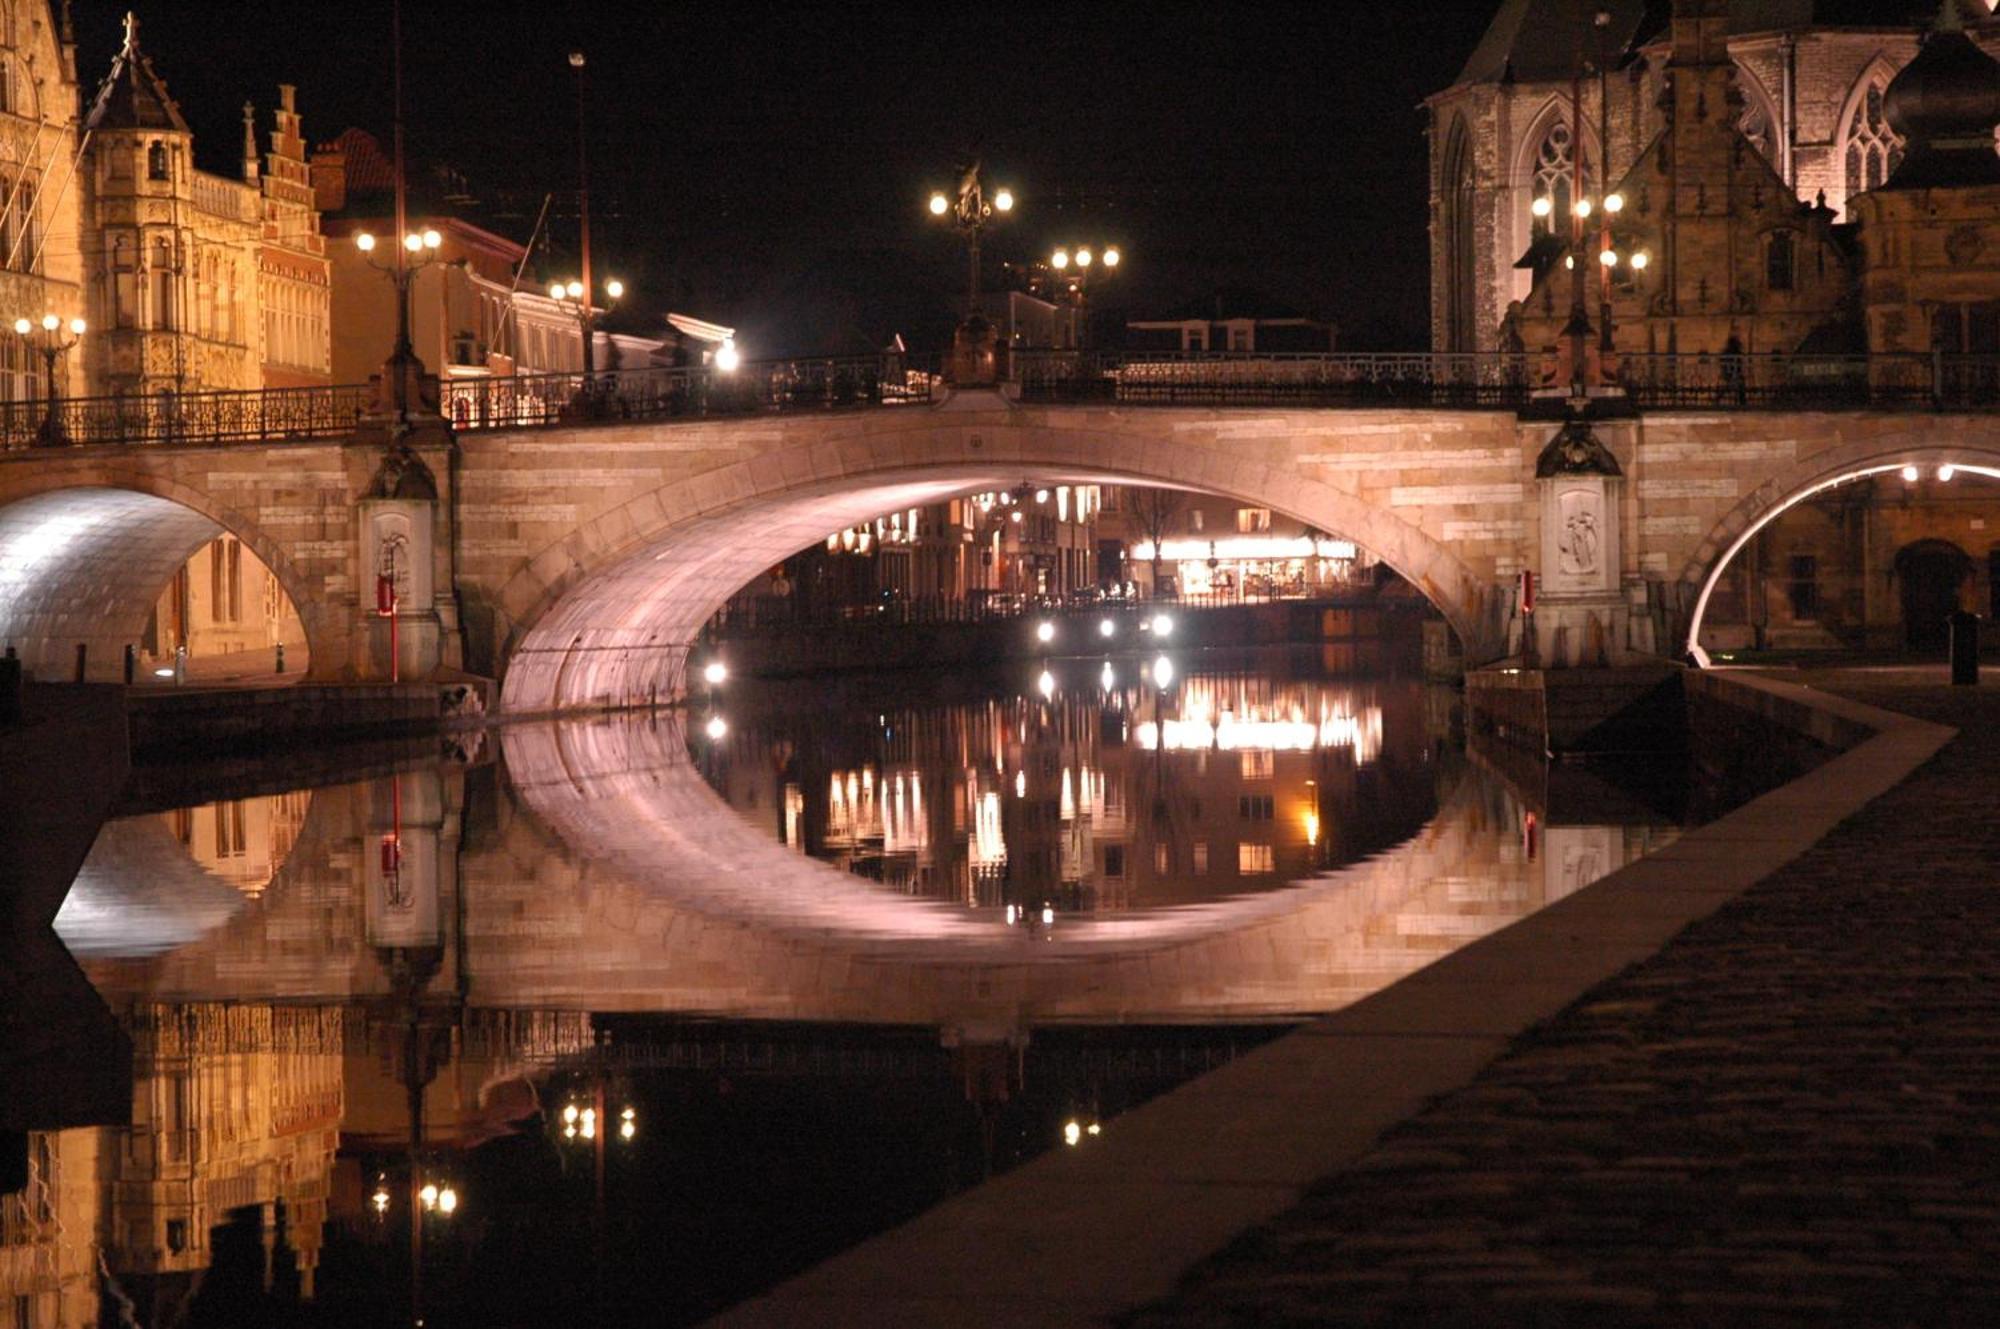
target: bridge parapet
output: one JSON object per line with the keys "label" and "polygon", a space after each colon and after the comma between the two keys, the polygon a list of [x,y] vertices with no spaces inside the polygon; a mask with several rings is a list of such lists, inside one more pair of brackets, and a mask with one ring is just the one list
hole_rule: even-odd
{"label": "bridge parapet", "polygon": [[[1521,411],[1564,404],[1545,390],[1545,357],[1523,353],[1329,353],[1017,351],[1011,355],[1010,384],[1022,402],[1185,407],[1404,407]],[[708,367],[448,378],[439,384],[440,411],[456,432],[912,406],[940,401],[948,392],[938,358],[892,353],[862,357],[804,358],[758,362],[727,372]],[[1661,354],[1622,356],[1617,371],[1622,404],[1638,409],[2000,411],[2000,355]],[[321,387],[75,398],[58,401],[56,439],[71,445],[175,444],[208,445],[336,438],[355,433],[368,421],[374,397],[368,384]],[[39,446],[49,437],[46,402],[0,402],[0,451]]]}

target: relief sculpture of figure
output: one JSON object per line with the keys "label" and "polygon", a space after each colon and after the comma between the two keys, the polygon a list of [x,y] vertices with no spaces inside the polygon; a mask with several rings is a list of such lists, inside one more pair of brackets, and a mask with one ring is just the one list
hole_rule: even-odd
{"label": "relief sculpture of figure", "polygon": [[1570,513],[1558,542],[1561,569],[1564,573],[1581,575],[1593,573],[1597,570],[1599,537],[1593,512],[1585,509]]}

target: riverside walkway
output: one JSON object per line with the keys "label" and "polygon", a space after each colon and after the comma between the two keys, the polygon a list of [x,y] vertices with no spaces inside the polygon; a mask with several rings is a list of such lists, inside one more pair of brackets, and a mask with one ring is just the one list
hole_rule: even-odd
{"label": "riverside walkway", "polygon": [[1938,754],[1808,850],[1640,962],[1517,1038],[1463,1088],[1440,1095],[1290,1207],[1187,1275],[1173,1295],[1125,1319],[1130,1326],[1329,1324],[1998,1324],[2000,1309],[2000,686],[1949,689],[1932,668],[1792,674],[1790,679],[1960,731]]}

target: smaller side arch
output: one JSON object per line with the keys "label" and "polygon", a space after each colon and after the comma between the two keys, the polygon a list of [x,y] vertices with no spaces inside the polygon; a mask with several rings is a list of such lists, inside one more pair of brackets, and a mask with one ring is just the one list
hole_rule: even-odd
{"label": "smaller side arch", "polygon": [[1756,534],[1793,507],[1848,482],[1913,466],[1935,474],[1940,467],[2000,480],[2000,443],[1977,438],[1947,446],[1913,439],[1906,433],[1894,437],[1858,440],[1813,456],[1770,478],[1743,497],[1718,521],[1683,567],[1676,586],[1682,614],[1674,636],[1681,650],[1704,666],[1708,663],[1698,638],[1707,606],[1722,573]]}
{"label": "smaller side arch", "polygon": [[269,569],[301,618],[314,676],[337,674],[344,656],[338,638],[344,619],[337,608],[309,592],[287,549],[243,514],[185,483],[138,467],[93,466],[86,469],[54,472],[23,467],[0,470],[0,633],[42,677],[70,677],[77,643],[86,645],[87,677],[103,680],[122,678],[123,647],[139,639],[155,602],[177,568],[217,534],[232,534]]}

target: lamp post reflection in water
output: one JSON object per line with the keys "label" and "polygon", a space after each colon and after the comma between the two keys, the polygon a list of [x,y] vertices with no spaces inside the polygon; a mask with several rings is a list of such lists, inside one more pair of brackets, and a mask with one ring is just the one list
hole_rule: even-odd
{"label": "lamp post reflection in water", "polygon": [[609,1037],[602,1029],[595,1034],[590,1055],[588,1100],[580,1103],[572,1096],[560,1112],[560,1140],[565,1147],[590,1149],[593,1181],[592,1230],[597,1296],[605,1295],[608,1270],[606,1160],[608,1140],[614,1129],[621,1144],[631,1145],[638,1131],[638,1112],[629,1102],[620,1108],[615,1126],[607,1114],[607,1096]]}
{"label": "lamp post reflection in water", "polygon": [[[446,943],[440,885],[445,798],[441,778],[435,771],[393,775],[375,785],[371,816],[378,850],[367,862],[365,926],[368,945],[388,975],[390,993],[380,1018],[395,1030],[397,1079],[406,1092],[408,1135],[405,1147],[410,1264],[410,1320],[415,1326],[424,1324],[424,1253],[427,1223],[453,1219],[463,1196],[442,1169],[427,1162],[424,1120],[425,1091],[451,1057],[452,1033],[461,1020],[457,987],[435,995],[428,990],[445,963]],[[369,1200],[376,1215],[385,1222],[394,1200],[384,1173]]]}

